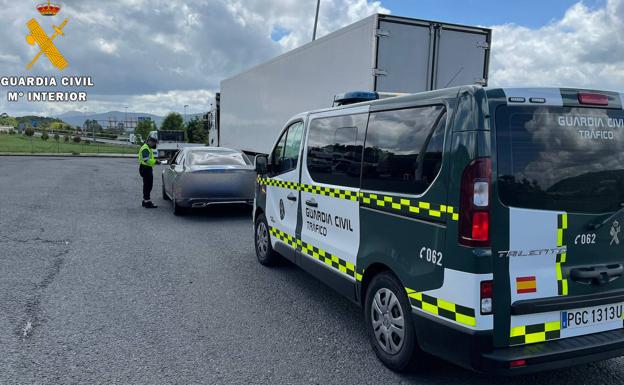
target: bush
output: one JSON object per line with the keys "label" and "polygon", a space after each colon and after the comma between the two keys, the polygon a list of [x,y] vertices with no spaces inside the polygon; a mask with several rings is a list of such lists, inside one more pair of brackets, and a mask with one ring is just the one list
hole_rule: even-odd
{"label": "bush", "polygon": [[79,135],[75,135],[73,138],[73,141],[76,143],[80,143],[81,141],[81,137]]}
{"label": "bush", "polygon": [[16,133],[16,131],[14,130],[10,130],[9,133],[9,135],[15,135]]}
{"label": "bush", "polygon": [[53,138],[54,138],[55,141],[58,142],[60,141],[60,137],[58,133],[55,133]]}
{"label": "bush", "polygon": [[47,131],[44,131],[41,136],[41,138],[43,141],[47,141],[49,139],[49,135],[48,135]]}
{"label": "bush", "polygon": [[90,145],[91,141],[90,140],[86,140],[85,139],[84,144],[89,145]]}
{"label": "bush", "polygon": [[69,142],[70,138],[69,134],[65,134],[64,137],[64,142],[67,143]]}
{"label": "bush", "polygon": [[33,128],[29,127],[25,129],[24,134],[25,135],[29,137],[31,137],[33,136],[35,132]]}

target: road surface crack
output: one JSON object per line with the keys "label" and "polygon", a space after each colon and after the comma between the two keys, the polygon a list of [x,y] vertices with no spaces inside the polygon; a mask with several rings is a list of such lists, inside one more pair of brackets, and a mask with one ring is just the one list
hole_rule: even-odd
{"label": "road surface crack", "polygon": [[56,253],[53,257],[52,265],[48,267],[45,275],[41,281],[35,285],[32,296],[27,302],[25,306],[25,315],[22,321],[19,325],[16,331],[17,335],[24,339],[27,339],[31,337],[37,327],[41,326],[43,321],[41,311],[41,301],[45,291],[58,275],[65,261],[65,257],[69,252],[69,248]]}

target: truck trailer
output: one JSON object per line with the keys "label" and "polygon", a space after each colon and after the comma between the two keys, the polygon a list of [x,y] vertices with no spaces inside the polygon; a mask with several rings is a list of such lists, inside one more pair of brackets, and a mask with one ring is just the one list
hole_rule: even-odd
{"label": "truck trailer", "polygon": [[178,130],[160,130],[156,131],[151,131],[149,135],[151,137],[156,137],[158,140],[158,147],[155,151],[155,158],[170,159],[181,149],[185,147],[190,147],[203,146],[206,144],[190,143],[186,142],[184,131]]}
{"label": "truck trailer", "polygon": [[277,57],[267,62],[221,82],[220,100],[216,104],[217,132],[210,135],[218,137],[218,145],[241,149],[249,153],[267,153],[287,118],[301,111],[331,107],[334,95],[350,91],[370,91],[384,93],[413,93],[455,86],[473,84],[487,85],[491,38],[491,29],[378,14],[369,17]]}

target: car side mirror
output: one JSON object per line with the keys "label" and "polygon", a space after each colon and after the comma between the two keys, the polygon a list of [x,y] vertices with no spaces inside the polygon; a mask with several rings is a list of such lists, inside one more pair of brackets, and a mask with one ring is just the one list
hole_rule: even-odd
{"label": "car side mirror", "polygon": [[267,174],[269,171],[269,167],[268,156],[266,155],[260,154],[262,155],[256,155],[255,160],[255,169],[258,174]]}

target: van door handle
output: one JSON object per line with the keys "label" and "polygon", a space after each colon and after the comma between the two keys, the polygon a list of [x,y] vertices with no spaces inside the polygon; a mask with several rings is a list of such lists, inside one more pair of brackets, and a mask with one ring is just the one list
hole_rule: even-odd
{"label": "van door handle", "polygon": [[295,195],[291,192],[287,197],[288,200],[292,201],[296,201],[297,199]]}
{"label": "van door handle", "polygon": [[624,266],[621,264],[613,264],[609,265],[602,265],[583,267],[571,269],[570,274],[571,278],[576,282],[584,284],[603,285],[613,281],[621,277],[624,272]]}
{"label": "van door handle", "polygon": [[313,199],[308,199],[310,200],[306,200],[306,205],[310,206],[311,207],[316,207],[314,208],[318,207],[318,203]]}

